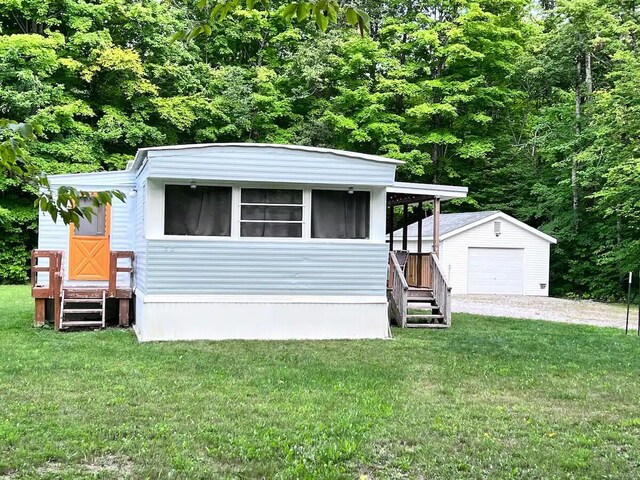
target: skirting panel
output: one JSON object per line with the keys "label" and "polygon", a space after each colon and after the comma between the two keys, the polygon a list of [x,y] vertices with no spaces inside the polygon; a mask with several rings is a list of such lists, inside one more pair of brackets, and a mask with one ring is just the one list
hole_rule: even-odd
{"label": "skirting panel", "polygon": [[244,302],[188,302],[153,302],[147,297],[142,305],[137,305],[135,331],[140,341],[253,339],[261,340],[320,339],[380,339],[389,337],[389,326],[387,314],[387,303],[376,298],[369,303],[335,303],[326,302],[318,303],[256,301]]}

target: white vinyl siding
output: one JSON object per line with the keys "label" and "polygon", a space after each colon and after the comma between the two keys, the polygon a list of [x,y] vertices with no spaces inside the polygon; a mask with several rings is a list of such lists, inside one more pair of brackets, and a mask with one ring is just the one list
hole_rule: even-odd
{"label": "white vinyl siding", "polygon": [[[93,192],[116,189],[122,191],[127,197],[124,203],[114,197],[111,210],[110,250],[134,250],[134,239],[130,233],[132,217],[136,207],[136,197],[131,193],[134,186],[134,178],[132,172],[104,172],[80,174],[56,175],[49,176],[51,188],[55,190],[60,186],[70,185],[78,189]],[[68,252],[70,227],[59,218],[55,223],[47,213],[39,212],[38,248],[46,250],[60,250],[64,252],[63,259],[63,279],[66,284],[76,286],[101,284],[99,281],[68,281]],[[128,274],[119,274],[118,279],[119,284],[125,284],[128,280]]]}
{"label": "white vinyl siding", "polygon": [[204,181],[205,180],[236,182],[268,182],[284,184],[343,185],[346,181],[351,186],[376,186],[385,187],[393,184],[396,164],[386,163],[351,157],[329,152],[300,151],[291,149],[272,147],[252,147],[242,146],[215,146],[189,149],[167,150],[148,150],[149,176],[153,178],[166,178]]}
{"label": "white vinyl siding", "polygon": [[550,244],[544,239],[502,218],[501,223],[501,234],[497,238],[494,232],[494,225],[492,220],[445,239],[441,244],[443,265],[446,271],[450,271],[450,281],[453,293],[466,294],[468,285],[468,252],[470,248],[485,248],[500,249],[519,248],[523,249],[524,274],[522,291],[523,295],[548,295],[549,263]]}
{"label": "white vinyl siding", "polygon": [[[499,236],[495,235],[493,219],[469,229],[450,236],[441,241],[440,248],[440,262],[449,279],[453,294],[467,294],[469,281],[468,272],[469,259],[468,254],[470,248],[510,249],[523,249],[523,285],[521,294],[525,295],[548,296],[550,244],[547,240],[525,229],[510,221],[508,216],[504,215],[495,219],[501,222],[501,231]],[[394,250],[402,249],[402,235],[396,232],[394,238]],[[424,238],[422,252],[431,252],[432,238]],[[409,238],[408,243],[408,251],[417,251],[417,242],[416,238]]]}
{"label": "white vinyl siding", "polygon": [[524,249],[502,248],[478,248],[468,247],[468,293],[473,294],[523,294],[524,276]]}

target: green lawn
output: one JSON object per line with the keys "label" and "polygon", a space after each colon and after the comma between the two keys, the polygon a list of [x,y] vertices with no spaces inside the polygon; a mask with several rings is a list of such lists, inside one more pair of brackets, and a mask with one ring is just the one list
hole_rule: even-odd
{"label": "green lawn", "polygon": [[640,339],[617,330],[457,314],[453,328],[445,331],[395,330],[393,341],[253,342],[212,342],[137,344],[132,332],[123,330],[56,334],[50,329],[32,328],[32,305],[27,287],[0,287],[0,478],[50,478],[356,478],[363,474],[375,479],[418,478],[640,478]]}

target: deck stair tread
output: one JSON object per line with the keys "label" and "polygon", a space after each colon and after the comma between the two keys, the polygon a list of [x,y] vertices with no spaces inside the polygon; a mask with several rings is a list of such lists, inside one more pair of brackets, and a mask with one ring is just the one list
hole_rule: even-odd
{"label": "deck stair tread", "polygon": [[65,303],[76,303],[85,304],[87,303],[92,304],[101,303],[102,299],[100,298],[81,298],[83,299],[75,298],[65,298]]}
{"label": "deck stair tread", "polygon": [[65,313],[68,314],[89,313],[102,313],[102,308],[89,308],[87,309],[65,309]]}
{"label": "deck stair tread", "polygon": [[407,323],[405,328],[447,328],[450,326],[449,325],[437,323],[429,323],[423,324],[411,323]]}
{"label": "deck stair tread", "polygon": [[84,320],[82,321],[65,321],[64,325],[65,329],[66,327],[83,326],[93,326],[102,327],[102,321],[100,320],[90,321]]}
{"label": "deck stair tread", "polygon": [[[91,326],[105,328],[105,323],[106,293],[107,289],[85,288],[63,288],[61,297],[60,326],[61,329],[72,327],[87,326]],[[87,320],[86,318],[82,320],[72,319],[67,318],[68,315],[100,315],[100,319]],[[83,305],[90,308],[76,308]],[[73,308],[67,308],[70,303]],[[68,296],[73,298],[64,298]]]}
{"label": "deck stair tread", "polygon": [[444,318],[443,315],[439,314],[409,314],[411,315],[407,315],[407,319],[420,319],[424,318],[435,319],[439,319]]}

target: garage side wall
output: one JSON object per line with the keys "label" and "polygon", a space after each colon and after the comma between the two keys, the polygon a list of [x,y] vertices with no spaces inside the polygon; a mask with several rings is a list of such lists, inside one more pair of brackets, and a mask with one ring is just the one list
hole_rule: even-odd
{"label": "garage side wall", "polygon": [[[450,282],[453,294],[466,294],[468,286],[468,248],[524,248],[524,280],[523,291],[524,295],[548,296],[550,243],[545,240],[503,219],[498,219],[501,223],[501,235],[497,237],[494,233],[494,222],[490,221],[446,239],[442,241],[441,250],[441,258],[445,272],[450,272]],[[545,288],[540,288],[543,283]]]}

